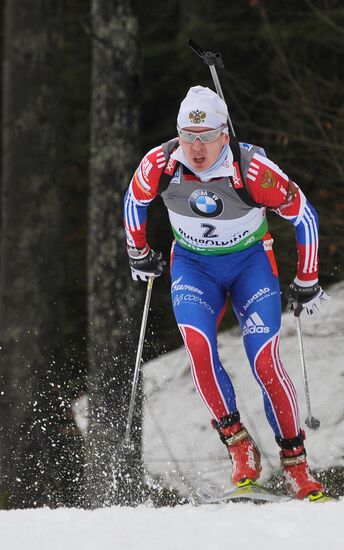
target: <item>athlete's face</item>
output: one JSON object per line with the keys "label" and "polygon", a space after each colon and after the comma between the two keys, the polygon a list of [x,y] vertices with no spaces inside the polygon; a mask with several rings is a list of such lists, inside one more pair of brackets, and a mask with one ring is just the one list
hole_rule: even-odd
{"label": "athlete's face", "polygon": [[[200,138],[196,138],[194,142],[190,143],[186,141],[180,136],[179,141],[185,156],[192,167],[198,171],[202,171],[206,170],[216,162],[221,152],[223,145],[229,142],[229,136],[225,133],[221,133],[214,141],[207,143],[202,142]],[[200,128],[196,126],[191,126],[182,129],[184,130],[200,134],[214,129],[206,127]]]}

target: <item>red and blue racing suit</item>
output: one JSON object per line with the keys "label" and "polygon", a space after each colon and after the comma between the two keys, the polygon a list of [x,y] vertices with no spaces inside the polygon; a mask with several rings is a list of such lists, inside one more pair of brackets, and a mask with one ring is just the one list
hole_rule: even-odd
{"label": "red and blue racing suit", "polygon": [[[182,165],[162,196],[168,211],[175,238],[171,258],[171,291],[174,314],[189,356],[193,379],[198,392],[213,417],[218,420],[237,410],[235,391],[230,378],[220,360],[217,347],[217,332],[229,298],[242,330],[244,345],[253,374],[262,390],[266,415],[275,435],[280,438],[294,438],[301,432],[296,392],[279,356],[279,342],[281,323],[281,301],[277,269],[272,248],[272,239],[267,230],[266,209],[270,209],[293,224],[295,228],[298,259],[296,282],[302,286],[311,286],[318,281],[318,221],[316,212],[297,185],[273,163],[265,157],[263,151],[256,148],[254,154],[249,155],[244,176],[246,188],[258,207],[247,206],[237,197],[229,178],[217,178],[204,183]],[[147,207],[157,194],[161,175],[166,168],[168,155],[165,144],[152,150],[142,160],[133,177],[125,198],[124,213],[128,246],[142,248],[146,246]],[[242,144],[242,154],[251,149],[252,145]]]}

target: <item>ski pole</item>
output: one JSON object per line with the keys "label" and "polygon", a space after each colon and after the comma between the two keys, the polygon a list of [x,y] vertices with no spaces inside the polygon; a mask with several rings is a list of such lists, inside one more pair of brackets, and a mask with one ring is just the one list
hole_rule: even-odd
{"label": "ski pole", "polygon": [[295,317],[297,330],[299,349],[302,368],[303,379],[306,401],[307,413],[307,417],[305,420],[306,426],[313,430],[317,430],[320,425],[320,421],[312,415],[310,399],[310,394],[307,373],[304,355],[303,341],[302,334],[300,316]]}
{"label": "ski pole", "polygon": [[148,280],[145,300],[142,319],[140,332],[138,346],[136,356],[136,360],[130,400],[124,445],[129,448],[130,438],[130,434],[133,417],[136,394],[139,375],[140,366],[142,355],[147,322],[148,315],[154,277],[150,277]]}
{"label": "ski pole", "polygon": [[[191,39],[188,39],[187,42],[189,46],[193,49],[195,53],[201,57],[206,65],[208,65],[211,73],[217,94],[225,101],[224,97],[217,73],[216,66],[221,69],[224,68],[224,65],[221,53],[216,53],[208,51],[203,50],[198,44]],[[235,137],[235,132],[229,114],[228,115],[228,125],[230,130],[230,134]]]}

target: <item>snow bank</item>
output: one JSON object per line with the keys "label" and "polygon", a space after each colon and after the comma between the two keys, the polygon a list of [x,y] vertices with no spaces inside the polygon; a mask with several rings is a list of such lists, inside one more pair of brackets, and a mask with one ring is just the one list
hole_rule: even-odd
{"label": "snow bank", "polygon": [[167,508],[154,509],[144,506],[136,508],[122,508],[116,507],[92,511],[83,511],[72,509],[46,510],[19,510],[0,513],[1,550],[150,550],[217,550],[221,549],[244,550],[251,548],[255,550],[303,550],[309,546],[314,550],[322,550],[326,548],[342,548],[344,541],[343,531],[341,525],[344,512],[344,501],[336,503],[314,504],[303,502],[291,502],[283,504],[271,504],[258,507],[249,503],[241,504],[209,505],[196,508],[189,505]]}

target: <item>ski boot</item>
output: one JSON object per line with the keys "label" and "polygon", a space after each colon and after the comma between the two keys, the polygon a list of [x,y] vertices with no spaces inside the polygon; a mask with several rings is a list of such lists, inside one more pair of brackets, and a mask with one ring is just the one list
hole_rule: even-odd
{"label": "ski boot", "polygon": [[231,477],[233,484],[237,484],[246,480],[256,481],[259,477],[261,470],[260,457],[260,453],[258,448],[246,429],[240,421],[240,416],[238,411],[220,419],[220,421],[212,420],[211,425],[218,431],[221,441],[226,445],[233,468]]}
{"label": "ski boot", "polygon": [[323,497],[324,486],[313,477],[310,472],[306,457],[306,451],[303,442],[305,437],[302,431],[299,436],[295,438],[289,439],[276,438],[277,443],[281,448],[280,457],[283,470],[283,476],[285,488],[291,496],[301,500],[308,497],[311,501]]}

